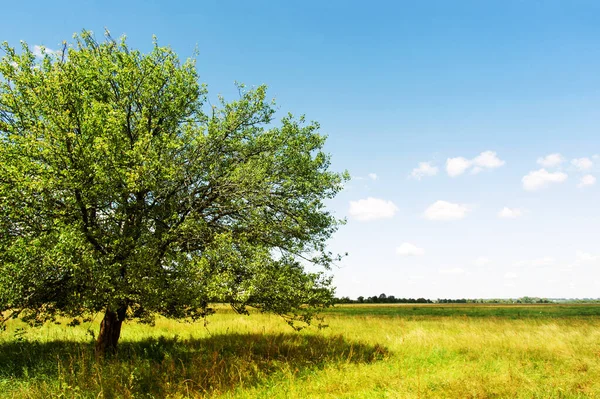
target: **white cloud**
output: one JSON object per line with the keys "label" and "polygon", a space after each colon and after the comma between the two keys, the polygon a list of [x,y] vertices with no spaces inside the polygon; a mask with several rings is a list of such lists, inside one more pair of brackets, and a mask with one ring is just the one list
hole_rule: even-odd
{"label": "white cloud", "polygon": [[439,169],[430,162],[419,162],[418,167],[413,169],[410,176],[420,181],[422,177],[429,176],[435,176],[438,172]]}
{"label": "white cloud", "polygon": [[488,265],[492,262],[491,261],[489,258],[485,257],[478,257],[473,263],[475,265],[480,267]]}
{"label": "white cloud", "polygon": [[466,205],[462,204],[458,204],[452,203],[446,201],[438,200],[427,208],[424,213],[425,218],[429,220],[436,220],[445,221],[458,220],[464,218],[469,209]]}
{"label": "white cloud", "polygon": [[600,260],[600,255],[593,255],[589,253],[581,251],[576,251],[576,260],[579,262],[588,262],[593,261]]}
{"label": "white cloud", "polygon": [[456,267],[454,268],[450,268],[440,269],[438,270],[439,274],[446,275],[460,275],[465,273],[465,270],[461,268]]}
{"label": "white cloud", "polygon": [[513,280],[518,278],[518,275],[516,273],[512,272],[507,272],[506,274],[505,272],[504,279],[510,280]]}
{"label": "white cloud", "polygon": [[350,216],[359,221],[367,221],[392,218],[396,213],[398,209],[393,202],[371,197],[366,198],[368,199],[363,199],[356,201],[350,201],[350,205],[349,212]]}
{"label": "white cloud", "polygon": [[593,166],[593,161],[586,157],[582,157],[584,158],[577,158],[572,160],[571,163],[573,165],[578,169],[581,171],[585,171],[590,170]]}
{"label": "white cloud", "polygon": [[476,174],[486,169],[493,169],[504,165],[506,161],[500,160],[495,151],[484,151],[471,160],[462,157],[448,158],[446,162],[446,169],[449,176],[454,177],[461,175],[471,167],[471,174]]}
{"label": "white cloud", "polygon": [[424,248],[420,248],[412,244],[405,242],[400,245],[400,246],[396,248],[396,252],[398,255],[405,256],[421,256],[425,254]]}
{"label": "white cloud", "polygon": [[483,152],[472,160],[473,165],[482,168],[487,168],[491,169],[500,167],[504,165],[506,162],[498,158],[496,152],[490,151]]}
{"label": "white cloud", "polygon": [[553,257],[547,256],[539,258],[537,258],[536,259],[519,261],[514,263],[514,266],[519,267],[542,267],[554,265],[556,261]]}
{"label": "white cloud", "polygon": [[504,207],[498,214],[499,219],[500,218],[511,219],[515,219],[521,216],[522,216],[522,210],[518,208],[512,208]]}
{"label": "white cloud", "polygon": [[535,259],[531,261],[531,266],[536,267],[550,266],[554,264],[555,263],[555,259],[551,257],[547,256],[541,258]]}
{"label": "white cloud", "polygon": [[471,165],[471,161],[470,161],[463,157],[458,157],[454,158],[448,158],[446,162],[446,171],[450,177],[455,177],[460,175],[464,173]]}
{"label": "white cloud", "polygon": [[378,175],[375,173],[369,173],[367,176],[367,178],[360,176],[352,176],[352,180],[364,180],[368,179],[373,180],[373,181],[378,180]]}
{"label": "white cloud", "polygon": [[552,183],[561,183],[565,181],[568,177],[568,175],[562,172],[555,172],[551,173],[546,170],[542,168],[538,170],[529,172],[526,176],[525,175],[522,179],[523,188],[528,191],[535,191],[546,187]]}
{"label": "white cloud", "polygon": [[553,153],[537,159],[537,163],[543,166],[544,167],[549,168],[559,166],[563,161],[564,163],[564,159],[561,154],[557,153]]}
{"label": "white cloud", "polygon": [[38,45],[34,45],[33,47],[33,51],[32,51],[34,55],[35,56],[39,58],[43,58],[45,54],[51,55],[57,53],[59,53],[58,52],[49,48]]}
{"label": "white cloud", "polygon": [[579,188],[590,186],[594,185],[596,182],[596,178],[592,175],[588,174],[580,178],[580,181],[578,185]]}

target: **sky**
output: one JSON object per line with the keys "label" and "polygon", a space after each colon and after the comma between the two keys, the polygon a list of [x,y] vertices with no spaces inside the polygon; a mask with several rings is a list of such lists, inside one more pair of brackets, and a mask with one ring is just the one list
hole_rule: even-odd
{"label": "sky", "polygon": [[526,296],[561,298],[600,297],[600,146],[600,23],[600,3],[594,0],[552,1],[482,0],[432,1],[226,1],[70,1],[58,0],[3,3],[0,39],[17,47],[20,40],[54,49],[84,28],[101,35],[106,27],[115,38],[127,34],[129,45],[146,52],[152,48],[152,34],[157,36],[160,44],[169,45],[183,58],[192,57],[198,49],[197,65],[201,80],[208,85],[210,97],[236,98],[235,80],[251,87],[266,83],[282,114],[290,112],[318,121],[328,138],[326,149],[332,156],[332,169],[351,173],[352,179],[328,207],[337,216],[348,221],[334,236],[329,247],[335,252],[349,254],[332,269],[338,296],[371,296],[383,293],[400,297],[451,298],[512,298]]}

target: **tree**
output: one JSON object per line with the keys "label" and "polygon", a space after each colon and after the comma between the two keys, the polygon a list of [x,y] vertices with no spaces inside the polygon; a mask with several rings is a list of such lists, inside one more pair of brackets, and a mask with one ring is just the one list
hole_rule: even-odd
{"label": "tree", "polygon": [[[242,314],[250,306],[281,315],[296,329],[309,323],[317,310],[332,303],[333,289],[326,270],[337,257],[326,251],[326,242],[341,222],[325,209],[323,202],[339,193],[348,174],[330,172],[330,156],[323,152],[325,137],[318,133],[319,125],[288,115],[276,127],[273,102],[268,102],[264,85],[250,90],[239,84],[239,99],[230,103],[219,97],[219,106],[208,106],[206,86],[199,84],[194,60],[181,61],[172,50],[156,43],[147,55],[128,47],[125,38],[98,41],[85,30],[59,52],[44,51],[43,60],[36,57],[25,42],[20,53],[4,42],[0,75],[0,315],[41,323],[58,315],[80,318],[91,312],[104,312],[96,347],[98,354],[116,350],[123,320],[134,318],[151,322],[155,314],[178,318],[199,318],[210,314],[209,301],[225,301]],[[307,262],[326,268],[311,273],[304,269]]]}

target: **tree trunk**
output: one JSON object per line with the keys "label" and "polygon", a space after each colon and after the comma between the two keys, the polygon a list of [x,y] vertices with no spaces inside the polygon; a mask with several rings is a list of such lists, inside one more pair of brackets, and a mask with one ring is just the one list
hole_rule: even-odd
{"label": "tree trunk", "polygon": [[122,306],[116,311],[109,309],[106,310],[105,315],[101,323],[99,335],[96,344],[95,351],[97,357],[103,357],[108,354],[114,354],[117,350],[117,345],[120,335],[122,324],[126,316],[127,306]]}

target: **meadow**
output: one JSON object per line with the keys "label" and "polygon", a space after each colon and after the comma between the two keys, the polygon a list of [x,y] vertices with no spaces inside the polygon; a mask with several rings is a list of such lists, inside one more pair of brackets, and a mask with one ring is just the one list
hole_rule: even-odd
{"label": "meadow", "polygon": [[296,333],[277,316],[258,314],[242,317],[223,307],[205,323],[184,323],[158,318],[155,327],[129,322],[124,325],[118,356],[100,361],[94,358],[92,332],[98,332],[99,315],[94,321],[74,327],[50,324],[34,329],[13,320],[0,335],[0,398],[15,398],[334,398],[600,398],[600,305],[339,305],[325,312],[327,329],[312,327]]}

